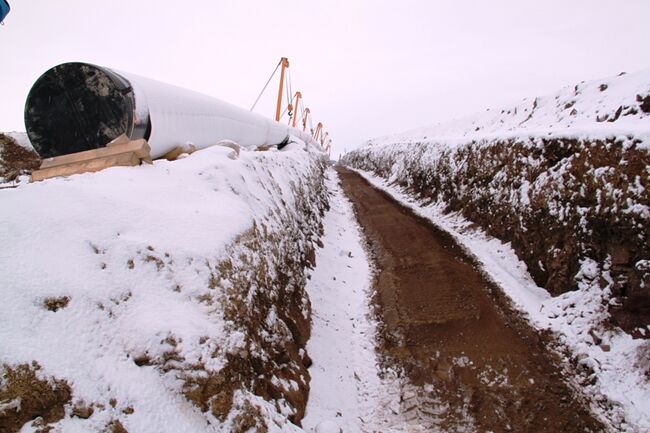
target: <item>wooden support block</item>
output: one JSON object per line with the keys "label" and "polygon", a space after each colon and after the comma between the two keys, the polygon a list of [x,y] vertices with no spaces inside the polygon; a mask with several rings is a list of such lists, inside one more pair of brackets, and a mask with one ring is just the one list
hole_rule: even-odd
{"label": "wooden support block", "polygon": [[116,144],[106,147],[59,156],[51,158],[47,158],[43,160],[40,168],[43,169],[84,161],[105,157],[127,152],[133,152],[142,159],[150,159],[150,148],[147,142],[143,139],[126,142]]}
{"label": "wooden support block", "polygon": [[169,161],[175,161],[180,155],[185,154],[190,154],[194,153],[197,149],[195,145],[191,144],[183,146],[179,146],[170,151],[164,155],[159,159],[165,159]]}
{"label": "wooden support block", "polygon": [[177,159],[181,154],[186,153],[186,152],[183,146],[179,146],[174,149],[164,155],[163,155],[162,159],[165,159],[169,161],[173,161]]}
{"label": "wooden support block", "polygon": [[127,142],[132,141],[125,135],[127,134],[122,134],[116,138],[107,144],[106,143],[106,147],[114,146],[115,145],[119,144],[123,144]]}
{"label": "wooden support block", "polygon": [[60,176],[66,176],[83,173],[99,171],[106,168],[118,166],[136,166],[140,164],[140,157],[132,151],[119,154],[90,160],[75,162],[71,163],[38,170],[32,173],[32,181],[38,181],[49,178]]}
{"label": "wooden support block", "polygon": [[32,181],[37,181],[58,176],[65,176],[88,172],[95,172],[107,168],[115,166],[132,166],[139,165],[141,161],[151,163],[150,152],[150,148],[147,142],[143,139],[132,141],[125,141],[119,137],[107,147],[50,158],[43,160],[40,169],[32,173]]}

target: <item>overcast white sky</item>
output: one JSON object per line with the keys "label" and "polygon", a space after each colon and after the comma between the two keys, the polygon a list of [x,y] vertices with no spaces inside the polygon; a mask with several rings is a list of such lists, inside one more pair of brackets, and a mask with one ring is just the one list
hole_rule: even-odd
{"label": "overcast white sky", "polygon": [[[650,68],[650,0],[583,0],[399,1],[199,0],[170,1],[160,0],[11,0],[12,10],[0,30],[0,130],[23,130],[23,103],[32,84],[46,69],[65,61],[84,61],[127,71],[191,89],[249,108],[281,55],[290,58],[294,90],[301,90],[317,120],[322,120],[334,138],[335,152],[355,148],[366,139],[430,124],[553,91],[565,85],[585,80]],[[275,86],[256,110],[272,117]]]}

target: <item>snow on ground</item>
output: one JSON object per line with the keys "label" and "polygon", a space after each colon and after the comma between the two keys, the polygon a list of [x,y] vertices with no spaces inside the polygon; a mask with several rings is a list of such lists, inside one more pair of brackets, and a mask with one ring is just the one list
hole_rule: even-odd
{"label": "snow on ground", "polygon": [[314,364],[310,367],[311,387],[306,416],[303,421],[304,430],[321,433],[337,432],[340,427],[347,433],[360,432],[363,417],[368,411],[366,405],[374,403],[377,396],[371,393],[378,383],[374,346],[375,331],[370,309],[371,272],[368,257],[363,247],[358,225],[349,202],[342,192],[336,172],[329,170],[327,184],[331,195],[330,210],[325,216],[323,222],[324,227],[323,248],[317,250],[316,266],[306,287],[312,303],[312,336],[307,345],[307,350]]}
{"label": "snow on ground", "polygon": [[326,433],[338,433],[340,428],[345,433],[419,431],[404,420],[393,416],[399,412],[401,393],[401,382],[392,371],[382,371],[381,378],[375,351],[376,333],[376,322],[371,306],[372,302],[371,269],[361,233],[350,203],[341,189],[337,173],[330,169],[327,184],[332,195],[330,201],[331,209],[324,218],[323,248],[317,250],[317,266],[313,272],[307,290],[312,302],[312,336],[306,347],[313,361],[310,372],[312,378],[310,396],[303,426],[307,432]]}
{"label": "snow on ground", "polygon": [[621,75],[577,84],[573,86],[568,86],[556,93],[541,97],[523,99],[519,104],[499,109],[492,109],[455,120],[370,140],[368,144],[383,144],[437,141],[447,143],[466,143],[472,140],[504,139],[533,136],[562,137],[571,137],[580,138],[596,134],[605,137],[617,137],[631,134],[644,142],[646,146],[650,146],[650,133],[647,126],[650,121],[650,69],[640,72]]}
{"label": "snow on ground", "polygon": [[[112,420],[119,419],[128,431],[141,433],[231,431],[230,425],[191,404],[182,394],[183,378],[220,371],[229,356],[249,349],[241,331],[225,320],[221,299],[233,284],[220,277],[216,267],[227,253],[226,247],[256,224],[272,233],[283,231],[295,203],[295,188],[315,174],[314,164],[320,157],[293,143],[282,151],[242,152],[240,158],[229,148],[217,146],[203,150],[175,162],[157,161],[152,165],[110,168],[100,172],[53,179],[0,191],[0,365],[40,364],[39,376],[66,381],[72,390],[73,402],[94,403],[95,412],[88,420],[70,416],[70,407],[65,418],[55,424],[55,431],[76,432],[102,431]],[[272,404],[248,395],[272,421],[268,431],[299,431]],[[303,238],[292,239],[297,248],[306,248]],[[35,428],[28,422],[21,431],[30,432]],[[236,268],[238,257],[225,257]],[[278,319],[270,314],[267,320],[274,326]],[[234,405],[244,400],[236,393]]]}
{"label": "snow on ground", "polygon": [[[486,274],[496,282],[512,300],[515,306],[522,311],[536,328],[552,330],[570,351],[572,360],[593,370],[598,380],[580,384],[580,388],[595,398],[592,409],[627,433],[640,433],[650,431],[650,390],[647,379],[642,376],[650,346],[644,339],[634,339],[627,334],[610,330],[596,337],[603,342],[594,345],[593,327],[602,320],[601,315],[606,315],[606,310],[602,305],[602,297],[606,295],[597,282],[589,278],[598,275],[597,263],[589,260],[582,262],[582,283],[579,289],[554,298],[545,290],[537,286],[528,273],[525,264],[519,260],[509,245],[487,235],[457,213],[444,214],[445,203],[423,203],[416,200],[399,187],[382,178],[361,170],[356,170],[375,186],[387,192],[398,201],[449,233],[472,255],[477,258]],[[595,404],[604,395],[615,407]]]}

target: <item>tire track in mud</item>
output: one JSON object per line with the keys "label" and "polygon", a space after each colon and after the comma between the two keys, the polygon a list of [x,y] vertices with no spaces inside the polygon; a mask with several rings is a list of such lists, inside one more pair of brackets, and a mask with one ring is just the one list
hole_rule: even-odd
{"label": "tire track in mud", "polygon": [[511,307],[500,290],[487,280],[450,236],[402,206],[352,171],[337,167],[344,190],[354,206],[355,212],[371,246],[378,271],[375,280],[376,302],[381,320],[379,350],[384,369],[399,371],[399,408],[389,422],[391,430],[406,431],[557,432],[599,432],[607,430],[590,412],[585,401],[564,382],[559,360],[547,347],[549,340],[535,331]]}

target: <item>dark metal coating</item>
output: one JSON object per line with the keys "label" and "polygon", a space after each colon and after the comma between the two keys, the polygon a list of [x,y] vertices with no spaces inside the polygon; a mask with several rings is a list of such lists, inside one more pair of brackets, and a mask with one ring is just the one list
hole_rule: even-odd
{"label": "dark metal coating", "polygon": [[133,90],[128,81],[109,70],[93,65],[82,63],[66,63],[55,67],[44,73],[35,83],[28,96],[25,109],[25,122],[27,133],[34,147],[43,158],[57,156],[102,147],[120,135],[125,134],[133,139],[145,138],[147,126],[139,126],[138,131],[134,131],[134,119],[135,99]]}

